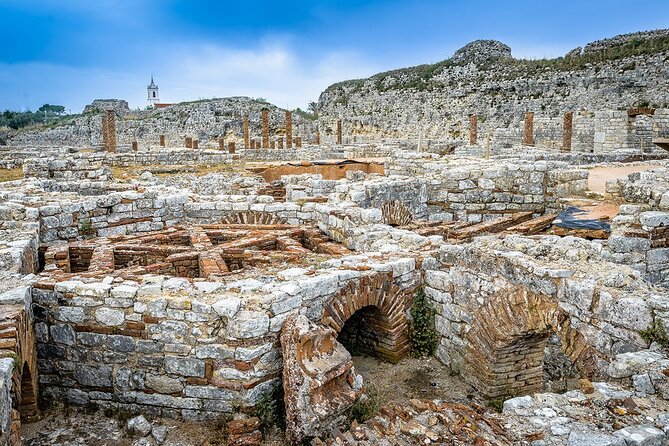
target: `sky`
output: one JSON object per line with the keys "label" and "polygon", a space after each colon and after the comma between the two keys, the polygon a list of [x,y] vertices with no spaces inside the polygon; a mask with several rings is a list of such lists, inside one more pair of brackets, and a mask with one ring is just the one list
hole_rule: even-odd
{"label": "sky", "polygon": [[465,44],[476,39],[497,39],[511,46],[514,58],[558,57],[593,40],[636,31],[669,27],[669,0],[647,0],[639,3],[628,0],[405,0],[333,1],[227,0],[0,0],[0,110],[34,110],[45,103],[61,105],[73,113],[80,113],[85,105],[97,98],[127,99],[132,109],[146,107],[146,88],[152,74],[160,90],[161,102],[170,103],[216,97],[243,96],[266,99],[282,108],[306,108],[328,85],[347,79],[367,77],[381,71],[444,60]]}

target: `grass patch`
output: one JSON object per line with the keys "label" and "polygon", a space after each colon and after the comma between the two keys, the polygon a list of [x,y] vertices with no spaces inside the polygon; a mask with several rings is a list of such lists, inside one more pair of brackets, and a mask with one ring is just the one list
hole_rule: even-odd
{"label": "grass patch", "polygon": [[351,407],[349,415],[349,419],[352,423],[355,419],[358,423],[362,423],[372,418],[379,412],[380,406],[380,398],[377,391],[372,387],[367,387],[365,393],[361,394]]}
{"label": "grass patch", "polygon": [[269,392],[261,396],[255,406],[255,414],[259,419],[262,432],[266,434],[274,428],[281,430],[285,430],[286,424],[286,417],[284,399],[284,391],[282,385],[277,385]]}
{"label": "grass patch", "polygon": [[639,332],[640,336],[649,344],[655,342],[664,348],[669,348],[669,338],[667,335],[666,330],[663,324],[656,316],[653,310],[651,310],[652,323],[645,329]]}
{"label": "grass patch", "polygon": [[0,182],[4,182],[18,180],[24,178],[23,173],[23,169],[20,167],[12,169],[0,169]]}
{"label": "grass patch", "polygon": [[502,399],[493,399],[487,401],[487,406],[492,409],[496,412],[498,413],[502,413],[503,412],[503,408],[504,400]]}
{"label": "grass patch", "polygon": [[163,178],[168,178],[174,176],[187,175],[202,176],[214,173],[235,173],[251,175],[253,173],[246,171],[246,162],[241,161],[228,164],[210,165],[147,165],[113,166],[111,169],[114,180],[127,181],[134,179],[138,179],[143,172],[148,171],[155,176]]}

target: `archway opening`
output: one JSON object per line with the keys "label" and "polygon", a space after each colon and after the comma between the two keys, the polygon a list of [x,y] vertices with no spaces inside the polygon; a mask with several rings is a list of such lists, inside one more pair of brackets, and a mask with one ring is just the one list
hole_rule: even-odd
{"label": "archway opening", "polygon": [[20,401],[18,409],[23,421],[29,421],[38,415],[36,389],[33,375],[27,362],[25,362],[22,369],[21,382]]}
{"label": "archway opening", "polygon": [[384,338],[386,334],[384,329],[385,321],[378,307],[370,305],[362,308],[355,312],[345,323],[338,335],[337,339],[353,356],[364,355],[377,357],[385,359],[382,353],[380,356],[378,352],[388,351],[389,346],[388,342],[384,342]]}
{"label": "archway opening", "polygon": [[571,359],[564,353],[564,348],[559,336],[555,333],[551,333],[548,337],[545,342],[543,362],[543,390],[547,392],[560,393],[577,388],[578,386],[579,373]]}

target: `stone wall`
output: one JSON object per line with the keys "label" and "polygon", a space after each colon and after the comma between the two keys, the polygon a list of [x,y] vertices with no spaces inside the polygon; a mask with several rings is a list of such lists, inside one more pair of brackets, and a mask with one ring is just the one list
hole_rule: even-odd
{"label": "stone wall", "polygon": [[[116,124],[118,145],[127,150],[133,141],[138,141],[140,149],[159,145],[160,135],[164,135],[167,146],[183,147],[184,138],[189,137],[198,140],[201,147],[218,147],[220,138],[234,142],[243,147],[243,115],[249,115],[249,119],[251,138],[259,137],[261,133],[261,110],[265,107],[269,108],[269,124],[271,135],[283,135],[285,131],[284,118],[284,110],[270,104],[243,97],[226,98],[198,101],[175,104],[170,107],[122,114],[118,116]],[[76,116],[54,128],[16,131],[10,134],[8,144],[23,147],[35,147],[51,145],[98,148],[102,142],[102,115],[94,112]],[[296,115],[293,118],[293,135],[311,139],[311,135],[315,134],[315,124]]]}
{"label": "stone wall", "polygon": [[478,222],[519,211],[533,211],[539,213],[559,207],[557,199],[565,196],[582,194],[586,189],[587,172],[576,169],[567,169],[568,164],[564,162],[548,161],[524,162],[520,160],[497,160],[463,159],[441,158],[435,155],[408,153],[404,152],[386,161],[385,167],[388,174],[402,174],[426,178],[429,219]]}
{"label": "stone wall", "polygon": [[19,435],[18,427],[12,423],[13,414],[12,407],[12,374],[14,367],[14,359],[10,358],[0,358],[0,446],[14,446],[19,444]]}
{"label": "stone wall", "polygon": [[630,266],[640,272],[648,282],[669,288],[669,212],[644,210],[648,207],[637,205],[625,205],[620,207],[620,213],[612,220],[611,233],[607,245],[612,261]]}
{"label": "stone wall", "polygon": [[538,238],[512,236],[503,239],[485,237],[463,246],[446,246],[440,249],[434,263],[426,262],[425,289],[437,308],[436,327],[442,337],[437,354],[442,361],[490,396],[508,395],[532,389],[539,390],[543,380],[541,366],[546,338],[553,332],[560,338],[563,351],[583,377],[605,376],[608,364],[617,353],[645,348],[647,344],[638,333],[651,325],[654,313],[665,324],[669,322],[661,311],[666,290],[660,291],[644,284],[632,269],[608,262],[602,255],[600,245],[580,239],[546,236]]}
{"label": "stone wall", "polygon": [[[80,405],[94,403],[101,407],[122,408],[129,411],[190,419],[215,418],[255,404],[258,398],[278,383],[282,367],[278,335],[284,319],[299,312],[314,321],[321,321],[328,303],[351,283],[380,273],[391,274],[391,282],[400,289],[414,289],[419,278],[414,259],[378,260],[356,258],[351,261],[368,265],[368,270],[341,268],[345,260],[333,259],[314,274],[309,275],[307,270],[291,270],[290,281],[273,278],[268,284],[251,279],[226,284],[187,280],[181,278],[145,277],[141,283],[115,279],[89,283],[83,279],[57,282],[45,280],[33,287],[33,305],[36,321],[42,396]],[[361,303],[371,301],[365,292],[357,296]]]}

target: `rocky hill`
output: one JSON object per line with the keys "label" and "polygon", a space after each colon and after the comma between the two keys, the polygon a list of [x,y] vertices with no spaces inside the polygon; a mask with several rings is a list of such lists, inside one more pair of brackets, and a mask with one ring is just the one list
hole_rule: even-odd
{"label": "rocky hill", "polygon": [[458,144],[466,140],[469,114],[479,115],[479,134],[497,128],[517,125],[527,110],[539,116],[557,117],[568,111],[585,113],[606,110],[624,110],[633,106],[651,106],[665,109],[669,101],[669,29],[622,35],[594,42],[568,52],[564,57],[547,60],[524,60],[514,59],[508,46],[498,41],[482,40],[472,42],[456,52],[451,58],[440,62],[380,73],[365,79],[350,80],[331,85],[320,96],[318,104],[321,126],[325,134],[334,134],[337,119],[342,119],[345,135],[397,137],[418,137],[446,139]]}
{"label": "rocky hill", "polygon": [[[245,97],[231,97],[227,98],[178,103],[166,108],[134,112],[120,109],[114,105],[117,115],[116,126],[119,145],[129,145],[133,141],[138,141],[142,145],[158,145],[160,134],[166,135],[167,145],[181,145],[187,136],[197,139],[203,147],[208,143],[218,146],[218,138],[240,142],[243,135],[243,115],[249,114],[251,138],[259,138],[261,133],[260,124],[260,115],[263,108],[270,109],[270,135],[282,134],[284,130],[285,111],[269,103]],[[12,132],[8,137],[8,144],[18,146],[47,146],[51,145],[81,147],[97,147],[101,144],[103,108],[116,100],[99,100],[97,107],[90,106],[90,112],[79,115],[53,126]],[[294,112],[293,117],[293,136],[311,137],[314,133],[315,123]]]}

